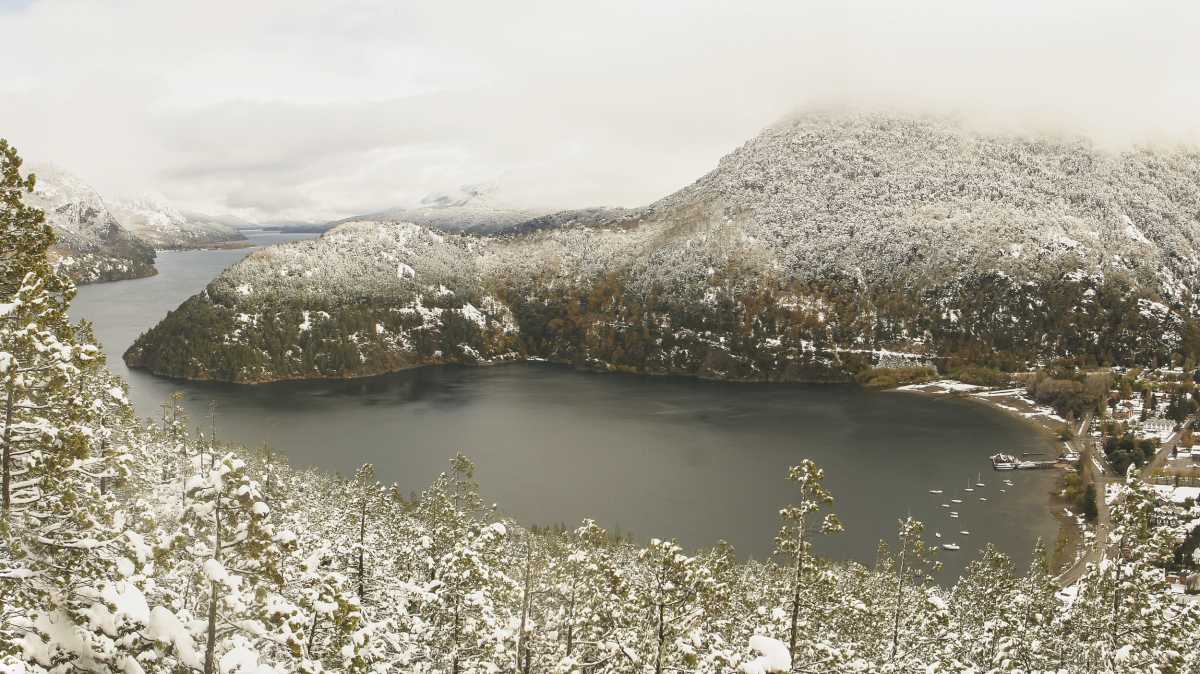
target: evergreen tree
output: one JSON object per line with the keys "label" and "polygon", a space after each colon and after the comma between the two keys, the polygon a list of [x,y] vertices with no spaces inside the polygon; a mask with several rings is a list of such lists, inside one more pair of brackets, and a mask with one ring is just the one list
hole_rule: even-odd
{"label": "evergreen tree", "polygon": [[195,477],[188,483],[187,502],[177,543],[186,553],[182,563],[192,595],[176,596],[174,604],[182,616],[190,616],[196,607],[195,622],[205,627],[193,637],[204,643],[203,672],[212,674],[225,667],[217,662],[230,658],[252,662],[288,663],[304,650],[306,625],[299,610],[281,596],[284,582],[281,569],[284,554],[293,544],[294,536],[286,531],[277,534],[269,521],[270,508],[264,503],[257,483],[248,476],[245,462],[227,454],[204,477]]}
{"label": "evergreen tree", "polygon": [[810,460],[806,459],[789,469],[788,480],[797,484],[800,497],[799,504],[786,507],[779,512],[783,523],[776,539],[776,553],[787,560],[793,571],[790,607],[790,624],[788,634],[789,651],[793,662],[800,661],[797,646],[799,620],[802,608],[801,593],[811,570],[812,540],[818,533],[826,535],[841,532],[842,526],[835,514],[827,513],[818,521],[813,520],[820,510],[832,504],[834,498],[823,486],[824,471]]}

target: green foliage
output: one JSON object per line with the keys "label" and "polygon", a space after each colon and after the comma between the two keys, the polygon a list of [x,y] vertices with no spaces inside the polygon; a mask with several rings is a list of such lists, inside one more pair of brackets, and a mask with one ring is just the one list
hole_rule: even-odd
{"label": "green foliage", "polygon": [[972,365],[964,365],[951,371],[950,377],[968,384],[989,387],[1003,387],[1009,385],[1012,381],[1011,376],[1007,373],[992,367]]}
{"label": "green foliage", "polygon": [[915,384],[931,381],[938,377],[936,370],[927,366],[917,366],[915,367],[880,368],[870,368],[860,371],[855,377],[857,382],[866,388],[875,389],[888,389],[906,385]]}
{"label": "green foliage", "polygon": [[1089,483],[1086,488],[1084,495],[1082,506],[1082,513],[1088,521],[1095,521],[1098,515],[1097,500],[1097,496],[1095,484]]}
{"label": "green foliage", "polygon": [[1050,406],[1061,416],[1079,418],[1088,412],[1095,410],[1107,399],[1110,378],[1106,373],[1087,375],[1069,370],[1056,372],[1043,370],[1026,379],[1025,385],[1028,395],[1038,403]]}

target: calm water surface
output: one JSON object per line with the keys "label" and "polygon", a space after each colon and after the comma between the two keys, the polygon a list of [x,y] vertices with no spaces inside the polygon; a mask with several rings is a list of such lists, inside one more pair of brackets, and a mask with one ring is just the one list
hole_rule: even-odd
{"label": "calm water surface", "polygon": [[[989,540],[1025,566],[1036,537],[1052,544],[1057,530],[1046,506],[1052,471],[992,472],[985,457],[1000,449],[1014,452],[1046,450],[1047,438],[1019,421],[975,402],[834,386],[737,385],[681,379],[583,373],[555,366],[527,364],[480,368],[429,368],[350,382],[293,382],[256,386],[177,382],[126,369],[119,356],[137,336],[249,250],[160,252],[156,278],[81,287],[73,309],[74,318],[91,320],[109,356],[110,367],[130,381],[131,397],[140,416],[155,416],[167,394],[183,390],[191,418],[206,421],[209,400],[218,404],[218,437],[249,445],[267,444],[288,455],[294,465],[315,465],[349,475],[362,462],[375,463],[381,479],[413,492],[427,485],[459,449],[476,461],[484,493],[522,523],[573,524],[586,517],[641,538],[676,537],[689,548],[727,540],[745,555],[762,558],[770,553],[779,509],[794,496],[785,479],[787,467],[806,457],[820,463],[846,531],[821,547],[825,555],[871,562],[880,538],[894,538],[897,518],[909,514],[925,521],[931,542],[935,531],[962,546],[962,552],[940,552],[948,576],[956,573]],[[260,234],[253,242],[267,244],[303,237]],[[961,497],[956,520],[939,505]],[[963,493],[979,474],[986,487]],[[1002,495],[1002,478],[1015,481]]]}

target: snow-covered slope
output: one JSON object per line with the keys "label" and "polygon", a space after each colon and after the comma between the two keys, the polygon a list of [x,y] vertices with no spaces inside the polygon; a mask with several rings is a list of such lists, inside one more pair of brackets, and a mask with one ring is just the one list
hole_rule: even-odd
{"label": "snow-covered slope", "polygon": [[869,364],[923,361],[947,367],[969,362],[1010,368],[1061,357],[1083,362],[1151,363],[1200,356],[1196,298],[1200,285],[1200,153],[1191,148],[1107,154],[1084,140],[984,135],[944,119],[815,112],[776,125],[721,160],[716,169],[691,185],[643,209],[578,211],[526,221],[492,237],[438,234],[413,224],[370,222],[341,226],[319,240],[263,251],[230,269],[134,345],[126,359],[164,374],[242,381],[369,374],[421,363],[539,357],[598,368],[750,380],[839,379]]}
{"label": "snow-covered slope", "polygon": [[35,192],[27,197],[28,203],[43,210],[57,237],[57,242],[51,251],[57,264],[77,283],[86,283],[144,277],[154,274],[154,250],[121,226],[98,193],[79,178],[53,166],[40,166],[33,169],[37,177]]}
{"label": "snow-covered slope", "polygon": [[154,195],[145,195],[135,198],[111,200],[110,211],[123,226],[139,238],[158,249],[179,249],[194,248],[245,240],[245,236],[232,226],[207,216],[182,212],[162,197]]}
{"label": "snow-covered slope", "polygon": [[348,218],[332,223],[331,227],[350,222],[373,221],[388,221],[409,222],[448,232],[464,232],[478,234],[492,234],[505,231],[524,222],[546,214],[547,211],[519,207],[505,202],[499,195],[499,189],[493,185],[468,185],[461,187],[457,193],[429,195],[423,198],[418,206],[410,208],[396,208]]}

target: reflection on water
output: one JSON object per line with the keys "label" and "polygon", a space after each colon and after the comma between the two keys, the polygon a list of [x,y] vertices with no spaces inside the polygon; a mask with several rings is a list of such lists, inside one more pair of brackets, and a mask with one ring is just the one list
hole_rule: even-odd
{"label": "reflection on water", "polygon": [[[159,277],[82,288],[73,314],[93,321],[115,369],[129,378],[132,398],[140,414],[151,417],[170,391],[184,391],[187,411],[207,427],[208,402],[217,403],[219,438],[251,445],[269,443],[299,465],[313,464],[348,475],[364,461],[376,464],[380,477],[407,491],[421,490],[459,449],[476,460],[485,494],[523,523],[576,523],[586,516],[641,537],[677,537],[688,547],[728,540],[746,555],[769,555],[777,525],[776,512],[794,496],[784,478],[787,467],[808,456],[822,465],[847,531],[822,547],[827,554],[871,562],[879,539],[894,536],[896,519],[908,514],[926,521],[929,538],[936,530],[962,545],[962,552],[941,554],[951,574],[989,539],[1024,565],[1037,536],[1053,540],[1054,526],[1046,508],[1050,471],[1009,473],[1016,485],[1001,495],[985,457],[999,449],[1015,452],[1045,449],[1045,439],[1024,424],[968,400],[938,400],[898,393],[867,393],[853,387],[724,384],[683,379],[590,374],[550,365],[528,364],[478,368],[429,368],[346,382],[290,382],[256,386],[177,382],[126,371],[118,356],[135,337],[246,251],[161,253]],[[979,474],[987,485],[956,506],[962,517],[950,520],[941,506]],[[944,497],[927,494],[934,488],[946,490]]]}

